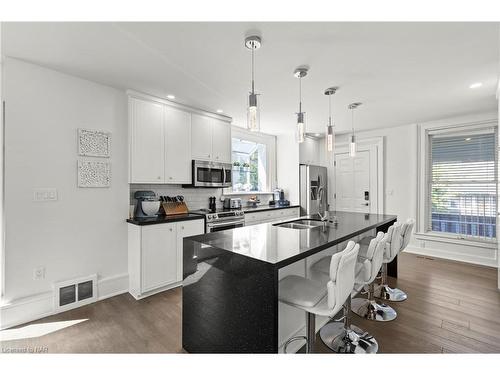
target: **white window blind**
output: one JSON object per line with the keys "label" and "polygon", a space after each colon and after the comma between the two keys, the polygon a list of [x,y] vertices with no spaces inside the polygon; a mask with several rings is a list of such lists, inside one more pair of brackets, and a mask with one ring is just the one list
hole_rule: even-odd
{"label": "white window blind", "polygon": [[470,134],[442,134],[430,135],[429,169],[428,230],[434,232],[443,232],[462,238],[487,241],[496,239],[497,185],[496,146],[496,132],[492,129]]}

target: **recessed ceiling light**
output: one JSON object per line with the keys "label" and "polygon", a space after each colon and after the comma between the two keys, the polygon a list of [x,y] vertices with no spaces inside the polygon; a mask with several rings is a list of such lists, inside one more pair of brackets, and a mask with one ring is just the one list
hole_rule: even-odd
{"label": "recessed ceiling light", "polygon": [[477,82],[472,84],[468,87],[472,89],[478,88],[482,86],[482,83],[481,82]]}
{"label": "recessed ceiling light", "polygon": [[469,138],[465,138],[465,141],[470,141],[471,140],[470,136]]}
{"label": "recessed ceiling light", "polygon": [[170,94],[171,95],[167,95],[167,98],[172,100],[175,99],[175,96]]}
{"label": "recessed ceiling light", "polygon": [[318,137],[322,134],[319,133],[315,133],[315,136]]}
{"label": "recessed ceiling light", "polygon": [[221,109],[217,109],[216,112],[219,113],[223,113],[223,110]]}

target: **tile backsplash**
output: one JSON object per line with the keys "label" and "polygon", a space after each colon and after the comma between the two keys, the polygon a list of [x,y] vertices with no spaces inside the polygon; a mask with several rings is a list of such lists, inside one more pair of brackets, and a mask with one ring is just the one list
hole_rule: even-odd
{"label": "tile backsplash", "polygon": [[[130,204],[135,205],[134,193],[139,190],[150,190],[155,192],[157,196],[170,196],[183,195],[189,210],[208,209],[209,201],[209,197],[214,196],[216,197],[217,208],[221,209],[223,205],[221,198],[223,198],[223,189],[219,188],[214,189],[210,188],[183,188],[182,185],[162,184],[130,184]],[[258,194],[261,202],[260,205],[268,205],[268,201],[272,199],[272,194]],[[248,206],[247,200],[249,195],[235,195],[231,194],[231,198],[241,198],[243,207]]]}

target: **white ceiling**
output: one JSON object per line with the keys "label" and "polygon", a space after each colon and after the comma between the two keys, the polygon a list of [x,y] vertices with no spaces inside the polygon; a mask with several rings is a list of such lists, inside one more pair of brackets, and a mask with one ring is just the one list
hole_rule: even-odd
{"label": "white ceiling", "polygon": [[[4,23],[4,51],[6,55],[19,58],[122,89],[129,88],[163,97],[174,93],[178,101],[213,111],[220,108],[234,119],[236,125],[245,126],[247,95],[250,84],[250,53],[244,46],[244,37],[255,29],[262,37],[263,44],[256,54],[256,89],[260,94],[262,131],[275,134],[294,130],[295,115],[298,105],[298,80],[292,76],[294,69],[301,65],[310,65],[309,75],[303,79],[303,101],[308,131],[323,131],[327,118],[328,102],[322,91],[332,85],[341,86],[334,98],[334,116],[338,131],[350,129],[350,120],[347,104],[356,101],[364,102],[356,113],[356,128],[367,129],[400,125],[498,108],[495,96],[499,66],[499,23],[189,23],[164,23]],[[484,83],[480,89],[471,90],[468,85],[478,81]]]}

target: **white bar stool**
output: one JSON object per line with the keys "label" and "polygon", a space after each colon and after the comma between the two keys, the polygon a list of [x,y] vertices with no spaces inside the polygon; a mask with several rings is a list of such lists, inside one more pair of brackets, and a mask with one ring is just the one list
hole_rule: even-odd
{"label": "white bar stool", "polygon": [[302,310],[306,311],[306,336],[299,336],[291,338],[285,343],[284,350],[285,354],[288,346],[291,342],[302,339],[306,341],[306,353],[313,353],[315,337],[315,314],[322,316],[327,316],[332,318],[338,313],[349,296],[354,285],[355,278],[354,274],[359,247],[360,246],[350,241],[345,249],[341,252],[332,255],[330,262],[329,275],[329,279],[326,285],[317,280],[313,280],[295,275],[287,276],[279,281],[279,300],[284,303]]}
{"label": "white bar stool", "polygon": [[359,316],[368,320],[379,321],[389,321],[394,320],[397,316],[396,311],[391,307],[385,304],[380,304],[375,301],[374,294],[374,281],[382,265],[385,248],[388,237],[388,234],[384,234],[383,232],[379,232],[376,237],[371,240],[369,246],[361,245],[358,257],[358,262],[356,266],[356,273],[355,290],[358,292],[362,290],[366,284],[368,288],[367,298],[354,298],[352,301],[352,311]]}
{"label": "white bar stool", "polygon": [[[324,325],[320,330],[320,336],[324,344],[333,351],[339,353],[370,354],[377,353],[378,349],[378,344],[375,338],[355,325],[351,324],[351,295],[349,295],[343,306],[343,322],[333,320]],[[330,257],[324,257],[311,266],[311,272],[313,276],[318,279],[322,279],[329,275]],[[350,241],[346,247],[353,246],[354,242]]]}
{"label": "white bar stool", "polygon": [[[407,299],[407,294],[399,288],[391,288],[388,284],[387,276],[388,277],[387,265],[393,261],[394,259],[406,246],[403,245],[403,233],[408,225],[408,221],[401,226],[401,224],[397,222],[390,227],[387,232],[388,236],[386,247],[384,254],[383,263],[381,271],[381,281],[380,285],[376,286],[374,294],[376,298],[379,298],[387,301],[400,302]],[[374,237],[365,237],[359,242],[363,245],[366,245]],[[411,229],[408,238],[408,242],[411,234]]]}

